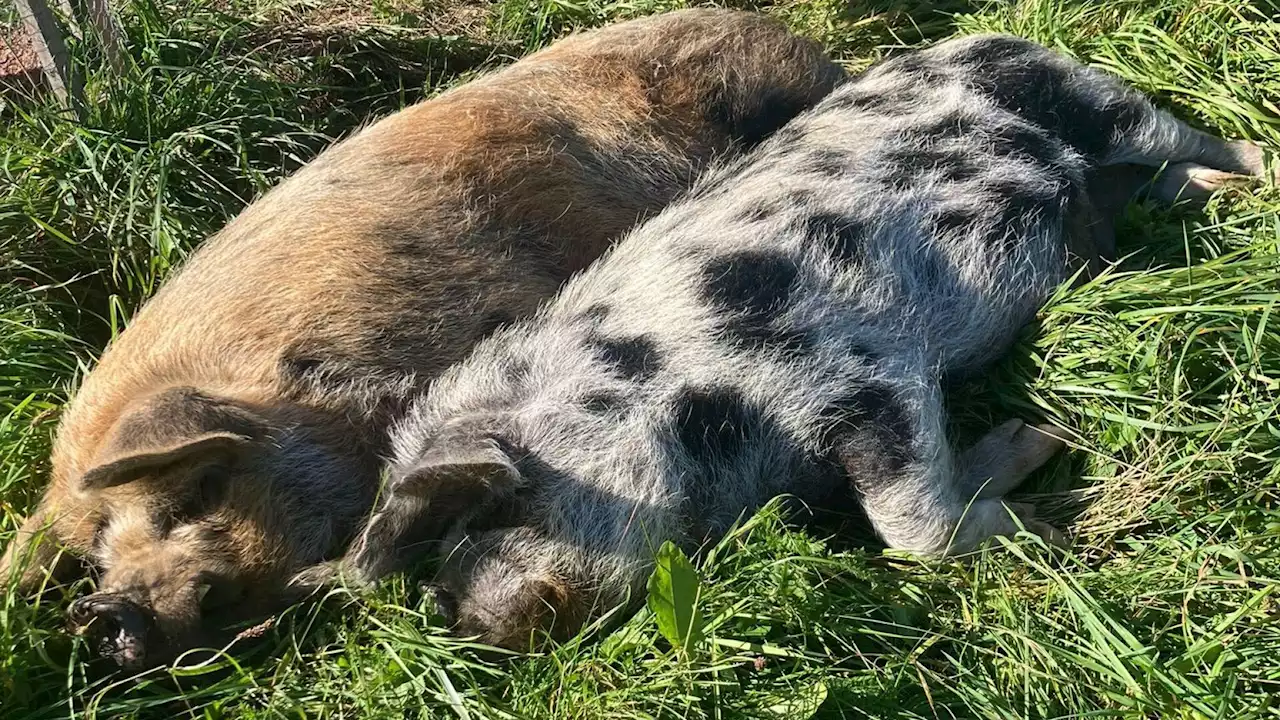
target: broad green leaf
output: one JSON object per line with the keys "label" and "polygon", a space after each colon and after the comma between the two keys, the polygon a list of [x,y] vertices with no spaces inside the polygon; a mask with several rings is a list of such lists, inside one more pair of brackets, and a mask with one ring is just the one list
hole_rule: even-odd
{"label": "broad green leaf", "polygon": [[701,641],[704,629],[702,613],[699,607],[700,583],[696,570],[686,556],[672,542],[666,541],[657,554],[656,565],[648,584],[648,605],[654,614],[660,631],[675,648],[687,649],[695,646]]}

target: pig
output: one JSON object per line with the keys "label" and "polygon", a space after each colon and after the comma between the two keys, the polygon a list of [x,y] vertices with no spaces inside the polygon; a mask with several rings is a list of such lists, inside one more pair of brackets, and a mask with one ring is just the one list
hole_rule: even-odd
{"label": "pig", "polygon": [[256,620],[315,589],[325,561],[339,556],[373,508],[390,423],[413,397],[494,328],[527,314],[640,219],[653,215],[685,190],[714,157],[741,155],[826,94],[845,76],[817,44],[754,12],[701,9],[667,13],[572,36],[503,70],[387,117],[331,148],[254,203],[193,253],[105,351],[59,420],[48,489],[10,544],[0,569],[22,591],[38,585],[46,570],[71,578],[82,564],[54,562],[79,555],[97,576],[97,590],[70,605],[70,620],[109,658],[128,670],[168,663],[192,648],[222,644],[234,626]]}
{"label": "pig", "polygon": [[443,615],[460,634],[518,651],[565,638],[605,612],[641,598],[656,550],[668,540],[690,553],[775,496],[786,494],[817,508],[850,493],[886,546],[932,557],[970,553],[990,538],[1030,530],[1055,543],[1064,537],[1007,494],[1062,447],[1062,430],[1010,418],[966,449],[948,441],[942,391],[954,379],[981,374],[1003,355],[1059,285],[1112,250],[1103,208],[1114,207],[1117,187],[1144,181],[1142,169],[1174,163],[1150,190],[1165,200],[1209,192],[1239,175],[1263,175],[1263,151],[1253,143],[1224,141],[1188,127],[1112,77],[1025,40],[999,34],[955,39],[888,60],[842,86],[743,157],[718,164],[690,194],[634,230],[530,318],[506,327],[480,343],[468,359],[445,372],[396,425],[384,498],[340,567],[356,583],[371,583],[393,570],[405,544],[435,538],[438,571],[432,588]]}

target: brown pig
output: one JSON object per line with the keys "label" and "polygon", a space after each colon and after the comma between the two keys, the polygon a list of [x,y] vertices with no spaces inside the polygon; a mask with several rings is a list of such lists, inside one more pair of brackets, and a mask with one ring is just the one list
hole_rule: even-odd
{"label": "brown pig", "polygon": [[255,203],[199,249],[108,348],[66,410],[55,443],[51,484],[0,562],[0,579],[19,572],[27,590],[52,566],[59,544],[97,568],[98,591],[73,603],[70,616],[120,665],[136,669],[171,661],[182,651],[226,640],[225,628],[268,614],[307,590],[306,569],[340,554],[373,504],[389,424],[406,401],[497,325],[527,314],[638,220],[656,212],[687,187],[712,157],[745,151],[830,91],[844,75],[815,45],[756,13],[690,9],[641,19],[570,37],[495,74],[394,114],[331,148]]}

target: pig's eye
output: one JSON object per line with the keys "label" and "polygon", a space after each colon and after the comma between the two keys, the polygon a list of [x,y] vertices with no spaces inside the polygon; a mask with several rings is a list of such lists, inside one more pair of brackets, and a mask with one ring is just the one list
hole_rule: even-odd
{"label": "pig's eye", "polygon": [[200,469],[182,503],[176,508],[169,519],[171,524],[184,524],[207,514],[221,504],[224,499],[228,475],[227,469],[214,464]]}
{"label": "pig's eye", "polygon": [[202,613],[209,613],[224,609],[237,603],[243,596],[243,586],[237,582],[223,577],[207,577],[202,579],[198,588],[200,605]]}
{"label": "pig's eye", "polygon": [[198,479],[198,487],[199,501],[203,512],[207,512],[219,506],[225,498],[225,492],[229,474],[226,468],[215,465],[206,467],[202,470]]}
{"label": "pig's eye", "polygon": [[93,536],[92,544],[95,551],[99,549],[102,545],[105,532],[109,524],[109,519],[105,516],[101,516],[96,520]]}

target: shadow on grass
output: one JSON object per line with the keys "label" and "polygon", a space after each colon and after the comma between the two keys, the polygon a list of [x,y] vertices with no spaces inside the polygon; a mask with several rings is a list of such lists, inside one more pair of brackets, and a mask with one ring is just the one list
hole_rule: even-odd
{"label": "shadow on grass", "polygon": [[[0,161],[11,181],[0,194],[0,251],[14,284],[31,289],[48,287],[52,306],[77,308],[74,327],[94,347],[104,344],[114,327],[151,293],[186,253],[260,195],[332,143],[368,122],[458,82],[470,74],[501,61],[502,49],[461,38],[379,26],[296,27],[274,24],[259,17],[237,17],[204,4],[135,0],[123,15],[131,62],[121,76],[90,72],[85,103],[77,113],[60,112],[47,98],[10,102],[4,111],[0,142],[14,150]],[[73,55],[95,67],[92,44],[71,41]]]}

